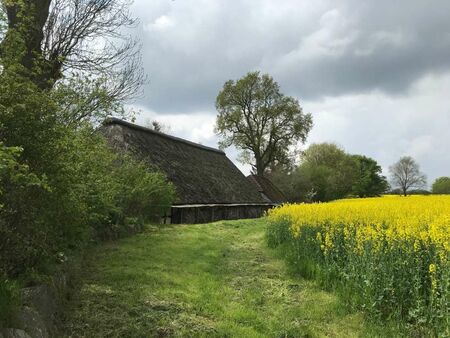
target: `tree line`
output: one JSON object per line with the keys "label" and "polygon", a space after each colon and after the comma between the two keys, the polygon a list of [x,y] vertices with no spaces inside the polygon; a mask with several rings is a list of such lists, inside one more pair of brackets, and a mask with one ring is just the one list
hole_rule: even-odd
{"label": "tree line", "polygon": [[337,145],[332,143],[311,144],[300,156],[300,164],[289,167],[274,166],[267,174],[284,193],[291,202],[306,202],[329,201],[350,196],[361,197],[368,197],[379,196],[388,190],[389,185],[386,177],[382,175],[382,169],[374,159],[361,155],[350,155]]}

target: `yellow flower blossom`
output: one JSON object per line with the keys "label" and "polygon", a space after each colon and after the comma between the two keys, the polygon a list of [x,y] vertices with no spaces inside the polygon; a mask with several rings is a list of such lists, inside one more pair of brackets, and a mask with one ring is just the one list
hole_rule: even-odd
{"label": "yellow flower blossom", "polygon": [[[380,293],[369,305],[374,304],[384,296],[385,290],[398,290],[397,294],[404,294],[404,289],[418,288],[417,297],[428,297],[409,303],[405,300],[397,299],[395,304],[404,302],[400,307],[420,303],[428,304],[431,318],[440,319],[447,310],[444,299],[448,299],[448,287],[450,280],[450,195],[433,195],[431,196],[411,196],[407,197],[395,196],[359,199],[349,199],[326,203],[302,204],[287,204],[269,211],[268,215],[269,221],[275,224],[288,221],[293,239],[299,243],[298,249],[306,256],[310,253],[313,260],[323,268],[322,273],[329,265],[331,277],[335,278],[341,271],[345,281],[358,280],[361,275],[371,288],[371,292]],[[372,271],[378,271],[381,275],[385,272],[390,276],[376,279]],[[390,284],[392,280],[396,281],[394,285]],[[317,256],[316,252],[323,253]]]}

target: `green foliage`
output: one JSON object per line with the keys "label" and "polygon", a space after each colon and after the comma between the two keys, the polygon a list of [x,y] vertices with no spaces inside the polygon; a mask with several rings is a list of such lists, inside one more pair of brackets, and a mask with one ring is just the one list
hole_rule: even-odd
{"label": "green foliage", "polygon": [[13,281],[6,279],[0,277],[0,328],[5,327],[10,327],[12,323],[12,315],[15,309],[18,307],[19,303],[18,287],[17,284]]}
{"label": "green foliage", "polygon": [[[18,288],[16,282],[7,278],[5,274],[17,271],[22,265],[26,265],[35,260],[34,256],[37,254],[39,243],[42,238],[42,229],[25,224],[12,229],[9,224],[18,218],[16,214],[28,196],[35,196],[48,190],[45,179],[42,179],[31,173],[27,165],[19,163],[19,159],[22,149],[15,147],[7,147],[0,143],[0,263],[0,327],[4,327],[9,325],[12,319],[13,310],[19,305]],[[35,212],[39,211],[33,208]]]}
{"label": "green foliage", "polygon": [[225,83],[216,100],[216,108],[219,113],[216,122],[216,130],[222,138],[221,147],[227,147],[233,145],[242,151],[240,158],[243,162],[252,164],[255,174],[262,175],[269,166],[278,163],[288,163],[292,158],[289,149],[299,141],[305,142],[308,134],[312,127],[312,118],[310,114],[305,114],[295,98],[286,96],[280,92],[279,85],[267,74],[262,75],[258,72],[252,72],[236,81],[230,80]]}
{"label": "green foliage", "polygon": [[120,202],[119,204],[123,206],[123,214],[140,219],[144,222],[157,221],[162,217],[164,213],[170,206],[175,194],[173,186],[168,184],[164,175],[158,172],[149,172],[145,164],[141,163],[137,163],[129,158],[125,158],[127,159],[120,169],[119,174],[120,183],[122,184],[122,192],[119,196]]}
{"label": "green foliage", "polygon": [[[16,276],[33,269],[42,270],[47,264],[56,263],[61,252],[66,252],[80,249],[94,237],[115,237],[119,234],[129,232],[131,227],[141,226],[144,222],[157,220],[169,207],[174,196],[174,189],[162,174],[149,171],[145,165],[134,160],[126,154],[121,155],[114,152],[109,148],[103,136],[97,133],[89,125],[75,130],[67,129],[65,135],[60,141],[63,145],[64,153],[54,157],[54,163],[39,163],[36,167],[20,164],[17,160],[26,160],[24,153],[14,148],[3,147],[1,154],[1,175],[2,183],[1,208],[2,219],[0,230],[2,237],[7,239],[0,247],[2,271],[10,276]],[[29,173],[29,168],[38,168],[44,179],[40,179],[33,173]]]}
{"label": "green foliage", "polygon": [[[37,199],[42,198],[44,194],[48,193],[48,188],[45,178],[39,179],[35,174],[31,173],[27,165],[19,163],[18,159],[21,153],[21,149],[16,147],[6,147],[0,143],[0,239],[0,276],[6,274],[13,274],[28,265],[33,264],[36,260],[40,258],[39,252],[45,232],[45,227],[38,223],[32,223],[32,220],[38,215],[41,204]],[[25,204],[24,203],[32,197],[34,199]]]}
{"label": "green foliage", "polygon": [[[37,187],[43,189],[46,187],[44,179],[40,179],[29,171],[29,167],[24,164],[20,164],[18,160],[22,151],[22,149],[18,147],[6,147],[0,141],[0,199],[4,199],[6,195],[12,191],[18,192],[16,191],[23,189],[29,189],[33,187]],[[2,202],[0,205],[0,211],[4,210]]]}
{"label": "green foliage", "polygon": [[[13,306],[15,296],[12,279],[31,284],[36,276],[48,274],[69,254],[81,251],[96,238],[114,237],[140,229],[144,222],[158,219],[170,205],[174,195],[174,189],[162,174],[152,171],[126,154],[118,154],[112,151],[105,140],[93,127],[107,115],[126,115],[123,102],[141,82],[141,76],[135,73],[139,66],[128,52],[132,52],[133,42],[123,52],[115,49],[104,50],[102,56],[85,46],[86,41],[106,35],[118,37],[117,29],[131,22],[123,11],[128,6],[126,1],[108,1],[102,6],[92,6],[82,2],[52,7],[52,22],[46,26],[51,1],[37,5],[36,1],[3,1],[0,10],[0,289],[0,322],[4,321]],[[96,71],[95,76],[87,76],[83,70]],[[67,68],[78,69],[75,73],[62,72]],[[63,34],[58,30],[66,23]],[[123,71],[114,72],[117,67]]]}
{"label": "green foliage", "polygon": [[290,275],[277,250],[269,250],[264,244],[264,232],[267,222],[263,219],[225,221],[206,224],[182,225],[149,228],[145,233],[123,239],[112,245],[107,243],[93,248],[83,271],[83,284],[79,294],[75,297],[64,328],[66,336],[102,337],[107,336],[136,337],[177,336],[186,337],[314,337],[318,336],[351,337],[399,337],[398,332],[390,331],[389,325],[375,327],[365,322],[360,313],[350,313],[341,310],[341,301],[334,295],[319,289],[315,283]]}
{"label": "green foliage", "polygon": [[72,162],[78,164],[76,171],[79,182],[89,182],[89,184],[76,184],[74,192],[84,204],[80,209],[85,215],[86,222],[94,229],[96,234],[101,237],[116,237],[118,232],[126,232],[126,228],[141,225],[145,222],[158,221],[170,206],[175,194],[173,187],[161,173],[149,171],[148,166],[135,160],[129,154],[118,154],[110,149],[104,137],[93,129],[88,123],[83,128],[77,129],[72,138],[74,145]]}
{"label": "green foliage", "polygon": [[389,185],[385,177],[381,175],[382,171],[381,166],[374,160],[365,156],[359,155],[353,155],[351,156],[355,163],[356,167],[356,175],[355,180],[352,187],[352,195],[360,197],[372,197],[379,196],[387,191]]}
{"label": "green foliage", "polygon": [[[63,134],[61,128],[55,123],[56,119],[53,113],[53,106],[45,92],[41,92],[28,80],[9,72],[3,72],[0,76],[0,139],[3,143],[2,156],[3,165],[2,182],[2,211],[1,232],[6,240],[1,248],[2,272],[8,275],[17,275],[24,272],[29,266],[34,266],[40,261],[44,262],[44,257],[51,255],[48,251],[55,232],[50,230],[58,219],[54,217],[58,208],[51,207],[53,198],[57,201],[60,194],[58,178],[62,176],[56,174],[62,170],[61,158],[65,150],[61,141]],[[60,223],[58,229],[66,223]],[[21,176],[21,181],[16,180]]]}
{"label": "green foliage", "polygon": [[341,231],[336,231],[330,239],[333,244],[326,256],[318,243],[317,237],[325,232],[329,224],[321,227],[304,226],[299,236],[295,238],[290,230],[291,224],[288,220],[281,219],[270,224],[266,232],[267,244],[271,247],[278,247],[291,269],[305,278],[317,281],[326,290],[332,290],[339,295],[344,306],[351,311],[363,311],[373,323],[384,323],[393,321],[406,332],[415,332],[421,337],[445,335],[446,309],[446,299],[442,295],[448,287],[448,271],[439,271],[439,279],[444,282],[435,298],[431,293],[431,283],[428,271],[430,264],[434,262],[433,257],[437,256],[435,247],[422,245],[411,251],[412,243],[400,243],[407,244],[395,249],[385,247],[380,250],[370,243],[364,246],[359,254],[353,254],[346,249],[350,244]]}
{"label": "green foliage", "polygon": [[436,179],[432,186],[432,193],[435,194],[450,194],[450,177],[440,177]]}
{"label": "green foliage", "polygon": [[385,177],[381,175],[381,168],[376,161],[365,156],[348,154],[340,147],[332,143],[313,144],[301,154],[299,166],[293,168],[278,166],[273,167],[269,174],[274,183],[279,187],[291,202],[329,201],[346,197],[350,195],[361,197],[379,196],[387,190],[388,184]]}
{"label": "green foliage", "polygon": [[298,169],[297,177],[304,177],[304,180],[308,182],[307,189],[309,190],[304,191],[305,196],[310,196],[311,200],[316,201],[327,201],[342,198],[348,195],[351,191],[356,175],[354,163],[349,155],[346,154],[341,148],[334,144],[328,143],[313,144],[302,154],[301,163]]}
{"label": "green foliage", "polygon": [[113,237],[139,229],[145,221],[157,219],[170,205],[175,191],[162,174],[149,171],[146,166],[133,160],[130,156],[113,152],[100,134],[96,132],[89,121],[67,119],[61,104],[68,101],[54,101],[63,95],[64,91],[40,89],[30,78],[21,75],[22,66],[18,65],[2,70],[0,74],[0,235],[0,280],[9,279],[29,280],[31,276],[48,273],[67,255],[81,250],[95,238]]}
{"label": "green foliage", "polygon": [[58,117],[67,125],[76,126],[82,122],[87,121],[97,123],[101,122],[107,117],[113,115],[125,118],[132,117],[132,113],[125,110],[122,103],[117,96],[111,94],[111,86],[110,79],[103,77],[96,77],[74,72],[67,77],[57,82],[52,92],[52,99],[58,103]]}

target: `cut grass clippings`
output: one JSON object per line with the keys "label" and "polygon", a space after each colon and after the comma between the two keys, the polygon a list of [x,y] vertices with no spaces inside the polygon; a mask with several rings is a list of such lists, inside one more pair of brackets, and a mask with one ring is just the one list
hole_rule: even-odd
{"label": "cut grass clippings", "polygon": [[399,335],[392,328],[366,324],[361,313],[347,313],[336,296],[321,290],[314,283],[289,274],[278,252],[267,248],[264,238],[266,219],[219,222],[199,225],[176,225],[148,228],[144,233],[95,248],[89,255],[81,279],[80,291],[67,314],[64,331],[67,337],[297,337],[378,337]]}

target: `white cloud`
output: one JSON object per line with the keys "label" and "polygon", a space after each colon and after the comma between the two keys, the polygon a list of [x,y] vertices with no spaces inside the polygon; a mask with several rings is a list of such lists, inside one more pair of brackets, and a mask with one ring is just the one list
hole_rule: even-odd
{"label": "white cloud", "polygon": [[164,31],[175,26],[175,23],[173,19],[166,15],[162,15],[152,22],[144,25],[144,30],[153,33],[151,32],[160,31]]}
{"label": "white cloud", "polygon": [[309,143],[316,142],[333,141],[343,146],[348,152],[367,155],[377,160],[385,170],[393,163],[401,156],[409,155],[415,158],[430,178],[430,182],[439,176],[450,176],[450,153],[446,150],[450,142],[450,97],[443,94],[450,85],[450,73],[440,75],[428,76],[416,82],[407,95],[393,97],[376,91],[365,94],[332,97],[317,101],[304,102],[305,111],[312,112],[315,124],[309,138]]}
{"label": "white cloud", "polygon": [[214,133],[215,116],[208,113],[198,112],[200,113],[180,114],[159,114],[155,112],[146,110],[144,107],[133,107],[135,111],[140,111],[140,113],[137,117],[137,123],[143,125],[149,125],[154,120],[156,120],[164,125],[169,127],[169,133],[180,137],[189,139],[190,141],[207,145],[214,147],[217,147],[217,139]]}

